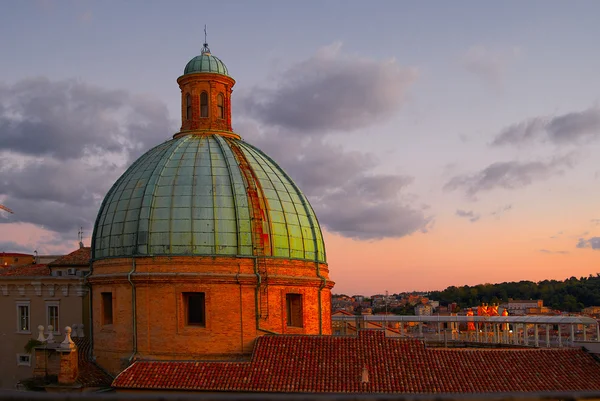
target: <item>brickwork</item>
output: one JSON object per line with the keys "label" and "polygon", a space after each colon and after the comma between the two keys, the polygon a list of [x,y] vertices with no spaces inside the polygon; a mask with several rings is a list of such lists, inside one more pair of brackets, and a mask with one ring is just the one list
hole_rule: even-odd
{"label": "brickwork", "polygon": [[60,369],[60,356],[56,353],[54,349],[47,349],[43,347],[36,347],[35,350],[35,367],[33,373],[34,377],[58,376]]}
{"label": "brickwork", "polygon": [[[204,130],[215,130],[219,131],[232,132],[231,119],[231,95],[235,80],[224,75],[208,73],[187,74],[177,79],[181,90],[182,101],[181,102],[182,122],[181,131]],[[208,117],[201,117],[200,102],[200,94],[205,91],[208,95]],[[219,94],[222,94],[224,98],[224,118],[220,118],[217,100]],[[191,95],[192,114],[191,119],[187,119],[187,94]]]}
{"label": "brickwork", "polygon": [[78,374],[78,352],[76,348],[69,350],[59,350],[60,358],[60,371],[58,375],[58,384],[72,384],[76,381]]}
{"label": "brickwork", "polygon": [[[135,359],[184,360],[228,360],[250,358],[256,339],[265,334],[331,334],[331,289],[334,284],[330,279],[327,264],[312,261],[272,257],[268,233],[263,231],[263,224],[270,224],[264,217],[268,208],[267,200],[259,196],[258,181],[241,150],[232,147],[248,187],[252,225],[254,257],[200,256],[165,256],[100,259],[95,261],[89,282],[92,286],[93,352],[99,364],[113,374],[119,373]],[[199,72],[182,75],[177,81],[181,90],[182,130],[173,136],[196,135],[216,135],[239,138],[231,129],[231,95],[235,80],[227,75]],[[207,112],[203,115],[203,94],[207,95]],[[293,294],[294,303],[288,306],[286,294]],[[219,96],[223,96],[222,113],[219,107]],[[288,322],[288,308],[294,317]]]}
{"label": "brickwork", "polygon": [[[325,264],[319,264],[320,274],[327,279],[325,283],[317,276],[316,264],[312,262],[271,258],[265,260],[268,289],[265,294],[258,292],[253,258],[217,257],[144,257],[135,259],[135,271],[130,275],[135,288],[137,347],[136,358],[170,360],[228,360],[246,358],[251,354],[256,338],[268,332],[299,334],[331,334],[330,291],[334,283],[328,280],[328,269]],[[119,373],[128,363],[133,351],[132,301],[132,286],[127,279],[134,262],[129,258],[102,260],[95,262],[91,279],[94,326],[94,354],[99,364],[112,373]],[[206,322],[205,327],[187,325],[183,293],[204,292]],[[287,327],[286,293],[302,294],[303,307],[303,327]],[[113,324],[102,325],[102,292],[111,292],[113,301]],[[268,314],[257,319],[257,312],[262,296],[267,296]]]}

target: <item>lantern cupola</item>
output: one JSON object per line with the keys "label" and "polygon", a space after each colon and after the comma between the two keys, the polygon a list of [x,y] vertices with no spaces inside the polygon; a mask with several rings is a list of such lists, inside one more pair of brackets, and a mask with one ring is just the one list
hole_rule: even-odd
{"label": "lantern cupola", "polygon": [[220,134],[226,136],[240,137],[232,131],[231,121],[231,95],[235,80],[230,76],[227,68],[221,60],[211,54],[208,44],[204,43],[201,54],[190,60],[185,67],[183,75],[179,77],[177,81],[181,90],[181,101],[182,121],[181,130],[174,137],[191,134],[205,135],[210,134]]}

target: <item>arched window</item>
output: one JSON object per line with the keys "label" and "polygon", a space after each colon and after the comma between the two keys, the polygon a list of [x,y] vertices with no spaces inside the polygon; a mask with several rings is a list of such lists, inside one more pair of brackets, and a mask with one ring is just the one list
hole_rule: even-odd
{"label": "arched window", "polygon": [[224,119],[225,117],[224,99],[223,94],[219,94],[217,100],[218,116],[220,119]]}
{"label": "arched window", "polygon": [[191,118],[192,120],[192,99],[190,94],[188,93],[186,96],[186,119],[190,120]]}
{"label": "arched window", "polygon": [[207,92],[202,92],[200,96],[200,105],[201,117],[208,117],[208,96]]}

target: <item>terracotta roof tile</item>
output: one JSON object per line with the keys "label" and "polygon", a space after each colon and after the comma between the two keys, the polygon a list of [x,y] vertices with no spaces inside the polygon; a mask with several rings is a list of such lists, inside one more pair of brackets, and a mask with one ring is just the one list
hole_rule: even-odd
{"label": "terracotta roof tile", "polygon": [[96,388],[100,387],[105,388],[110,387],[113,377],[111,376],[89,359],[90,342],[88,337],[81,338],[80,336],[73,339],[78,349],[78,368],[79,370],[77,378],[77,382],[84,387],[89,388],[91,387]]}
{"label": "terracotta roof tile", "polygon": [[17,266],[0,269],[0,277],[14,276],[16,277],[20,276],[21,277],[50,276],[50,270],[47,265],[39,264],[33,264],[29,265]]}
{"label": "terracotta roof tile", "polygon": [[88,266],[90,262],[91,256],[91,247],[82,247],[66,255],[59,258],[48,265],[50,267],[75,266]]}
{"label": "terracotta roof tile", "polygon": [[21,256],[27,257],[31,257],[34,255],[30,254],[21,253],[7,252],[0,252],[0,257],[7,257],[5,256],[12,257],[23,257]]}
{"label": "terracotta roof tile", "polygon": [[[118,376],[113,383],[113,387],[119,388],[262,392],[393,393],[462,393],[600,391],[600,364],[582,349],[474,349],[464,350],[442,349],[427,349],[418,339],[386,338],[381,331],[361,332],[358,337],[327,336],[264,336],[258,339],[251,362],[195,362],[137,361]],[[363,369],[368,373],[368,382],[362,383]]]}

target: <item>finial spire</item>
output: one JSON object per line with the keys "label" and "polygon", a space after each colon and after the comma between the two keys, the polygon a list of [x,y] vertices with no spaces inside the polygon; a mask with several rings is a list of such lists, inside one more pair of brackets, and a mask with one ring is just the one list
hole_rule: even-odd
{"label": "finial spire", "polygon": [[210,50],[208,46],[207,39],[207,32],[206,25],[205,23],[204,30],[204,34],[205,38],[202,50],[202,55],[206,54],[210,55]]}

